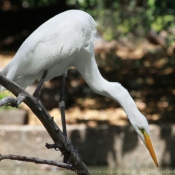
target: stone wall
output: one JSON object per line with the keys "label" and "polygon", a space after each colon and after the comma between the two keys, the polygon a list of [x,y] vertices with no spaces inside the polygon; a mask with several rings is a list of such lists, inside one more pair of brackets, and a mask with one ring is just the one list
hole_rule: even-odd
{"label": "stone wall", "polygon": [[[81,156],[86,164],[90,166],[95,166],[108,165],[112,167],[121,167],[134,168],[144,167],[146,168],[155,166],[148,152],[145,147],[138,138],[132,126],[123,126],[101,125],[95,128],[89,127],[85,125],[68,125],[68,136],[75,148]],[[53,160],[62,161],[62,157],[60,157],[60,152],[55,152],[55,150],[47,150],[45,147],[45,143],[53,143],[45,129],[41,126],[28,126],[0,125],[0,154],[13,154],[29,156]],[[160,167],[175,167],[175,125],[150,125],[151,136],[153,145],[155,150]],[[8,161],[4,160],[0,165],[5,165],[7,162],[8,166],[10,165],[15,165],[17,161]]]}

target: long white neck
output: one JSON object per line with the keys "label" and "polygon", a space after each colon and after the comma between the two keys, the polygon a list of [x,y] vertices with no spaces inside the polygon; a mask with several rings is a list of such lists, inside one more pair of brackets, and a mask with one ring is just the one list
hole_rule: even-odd
{"label": "long white neck", "polygon": [[110,98],[115,100],[116,101],[122,106],[126,113],[131,123],[134,123],[136,117],[139,116],[140,113],[136,106],[136,105],[132,98],[128,92],[122,85],[118,83],[110,82],[106,81],[101,75],[99,71],[93,54],[91,57],[82,57],[77,59],[75,64],[74,65],[83,77],[92,90],[99,94]]}

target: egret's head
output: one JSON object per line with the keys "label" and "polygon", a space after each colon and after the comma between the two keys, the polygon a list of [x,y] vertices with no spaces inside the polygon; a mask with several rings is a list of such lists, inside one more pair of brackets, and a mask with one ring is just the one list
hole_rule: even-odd
{"label": "egret's head", "polygon": [[143,142],[150,153],[151,156],[153,160],[157,167],[158,167],[158,164],[157,160],[152,144],[150,136],[149,126],[147,121],[145,117],[143,116],[139,118],[139,122],[135,123],[132,123],[132,124],[138,135]]}

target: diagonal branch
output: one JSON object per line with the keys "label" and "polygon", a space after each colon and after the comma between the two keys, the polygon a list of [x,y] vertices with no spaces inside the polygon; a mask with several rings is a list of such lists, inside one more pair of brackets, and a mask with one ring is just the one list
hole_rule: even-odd
{"label": "diagonal branch", "polygon": [[[64,136],[62,132],[54,121],[53,119],[45,109],[40,102],[15,83],[11,81],[6,78],[0,73],[0,84],[13,93],[15,96],[19,96],[21,93],[23,97],[25,95],[24,102],[33,112],[38,118],[44,126],[47,131],[54,142],[65,157],[66,159],[70,161],[70,163],[72,166],[72,170],[76,172],[77,172],[78,175],[88,175],[90,174],[89,171],[84,163],[80,158],[76,151],[73,151],[72,147],[73,147],[68,139]],[[69,160],[70,156],[72,158]]]}
{"label": "diagonal branch", "polygon": [[29,157],[16,155],[1,155],[0,153],[0,161],[6,159],[16,160],[21,161],[30,162],[38,164],[45,164],[52,165],[63,168],[70,169],[71,169],[72,166],[70,164],[59,162],[49,160],[41,159],[33,157]]}

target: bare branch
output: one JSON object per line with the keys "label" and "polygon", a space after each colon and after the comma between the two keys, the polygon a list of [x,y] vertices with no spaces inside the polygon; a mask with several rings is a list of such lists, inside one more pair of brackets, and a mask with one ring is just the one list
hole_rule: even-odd
{"label": "bare branch", "polygon": [[9,106],[13,106],[13,108],[16,104],[16,98],[12,97],[6,97],[0,100],[0,107],[5,106],[3,105]]}
{"label": "bare branch", "polygon": [[82,160],[80,158],[76,151],[73,151],[73,147],[70,141],[64,136],[62,132],[54,121],[53,119],[41,104],[40,102],[15,83],[11,81],[6,78],[0,73],[0,84],[10,91],[16,96],[19,96],[19,94],[23,94],[24,97],[25,95],[24,102],[28,107],[29,107],[42,123],[46,129],[52,139],[67,160],[69,160],[69,161],[72,166],[72,170],[76,172],[79,175],[90,175],[90,174],[86,166]]}
{"label": "bare branch", "polygon": [[38,164],[45,164],[52,165],[63,168],[71,170],[71,167],[73,167],[69,164],[64,163],[60,162],[53,161],[49,160],[41,159],[33,157],[29,157],[16,155],[1,155],[0,153],[0,161],[3,160],[8,159],[21,161],[30,162]]}

